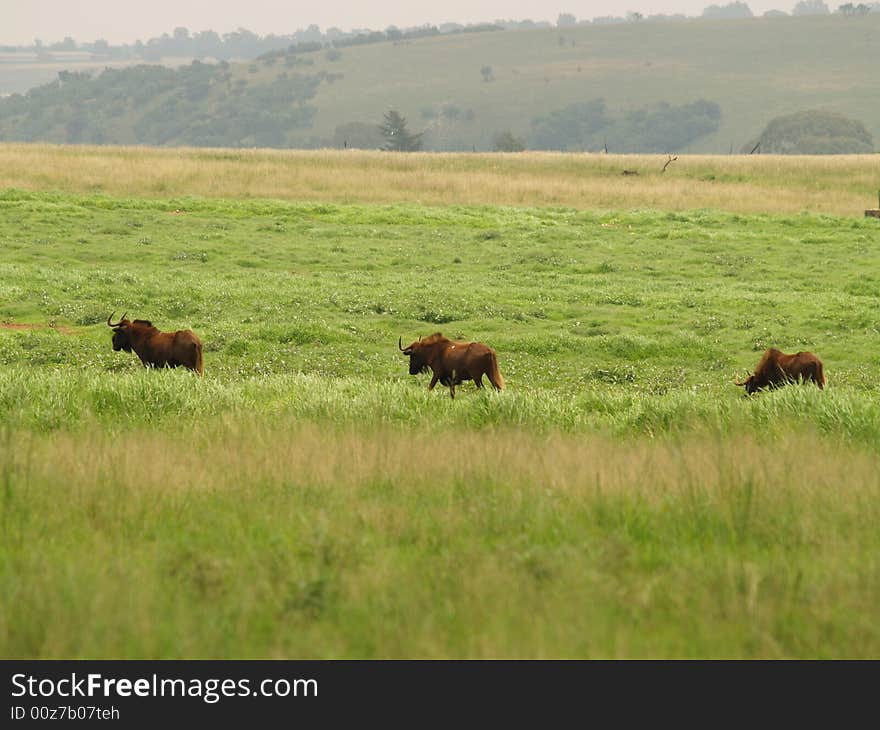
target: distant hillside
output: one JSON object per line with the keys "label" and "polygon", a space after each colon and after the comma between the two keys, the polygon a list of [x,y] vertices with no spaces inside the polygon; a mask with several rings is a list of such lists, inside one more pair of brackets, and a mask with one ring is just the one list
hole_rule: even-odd
{"label": "distant hillside", "polygon": [[727,153],[756,138],[773,118],[809,109],[833,112],[861,122],[875,139],[880,139],[880,97],[876,93],[876,48],[880,33],[880,14],[861,17],[790,17],[716,21],[651,22],[443,35],[311,51],[277,52],[250,63],[186,66],[176,71],[142,67],[110,71],[90,79],[75,74],[30,92],[0,100],[0,140],[181,145],[301,147],[376,146],[375,129],[389,107],[402,112],[413,132],[424,132],[424,148],[431,150],[489,150],[500,133],[508,132],[531,149],[544,149]]}
{"label": "distant hillside", "polygon": [[[42,85],[49,84],[58,78],[58,74],[63,71],[74,71],[97,75],[107,68],[117,69],[143,64],[143,59],[115,59],[83,52],[61,53],[39,56],[33,53],[11,52],[5,53],[0,50],[0,98],[15,94],[25,94],[30,90]],[[190,64],[194,57],[164,57],[161,62],[163,66],[174,68]]]}
{"label": "distant hillside", "polygon": [[102,71],[105,67],[118,68],[140,64],[158,64],[174,67],[193,61],[245,61],[296,46],[301,50],[329,47],[341,47],[446,34],[503,31],[501,26],[483,23],[467,25],[446,22],[438,27],[429,25],[400,30],[392,27],[382,31],[355,30],[346,32],[334,27],[322,32],[315,24],[287,35],[270,34],[262,36],[242,28],[222,35],[210,30],[191,33],[184,27],[175,28],[173,33],[129,44],[112,45],[102,38],[90,43],[77,43],[72,37],[47,45],[38,40],[28,46],[0,46],[0,97],[15,93],[23,93],[38,85],[50,83],[59,71]]}

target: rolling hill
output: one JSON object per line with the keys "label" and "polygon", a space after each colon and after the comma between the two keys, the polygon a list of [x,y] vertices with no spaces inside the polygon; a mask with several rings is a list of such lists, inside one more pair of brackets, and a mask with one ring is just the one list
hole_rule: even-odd
{"label": "rolling hill", "polygon": [[[321,147],[357,145],[356,132],[369,133],[391,107],[403,113],[413,131],[423,131],[426,150],[488,150],[497,134],[508,130],[535,148],[535,121],[579,104],[583,108],[601,101],[605,118],[580,145],[568,145],[568,150],[595,149],[607,143],[610,151],[724,153],[739,149],[777,116],[813,108],[834,112],[860,121],[875,138],[880,138],[880,99],[875,92],[876,47],[880,34],[880,14],[863,17],[791,17],[717,21],[647,22],[438,36],[308,52],[271,54],[253,63],[188,67],[166,76],[153,95],[145,94],[144,84],[126,79],[132,70],[112,71],[116,91],[112,99],[103,99],[103,76],[73,89],[60,82],[0,101],[0,140],[216,146]],[[691,121],[674,115],[710,109],[688,135],[651,141],[649,150],[633,145],[632,139],[661,123],[677,130]]]}

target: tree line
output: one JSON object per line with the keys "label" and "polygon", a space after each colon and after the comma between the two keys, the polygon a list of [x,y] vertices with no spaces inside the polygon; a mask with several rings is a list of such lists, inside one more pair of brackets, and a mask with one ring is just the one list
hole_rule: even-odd
{"label": "tree line", "polygon": [[[609,114],[602,99],[573,104],[532,121],[531,133],[526,137],[518,137],[509,130],[498,131],[493,138],[493,152],[520,152],[526,149],[623,153],[679,151],[698,138],[717,129],[721,118],[721,110],[717,104],[703,99],[676,106],[664,102],[616,114]],[[873,139],[862,123],[839,114],[817,110],[807,110],[772,119],[758,137],[747,142],[739,152],[746,154],[761,152],[772,154],[869,154],[873,152]],[[386,112],[381,125],[354,124],[339,128],[351,133],[351,145],[347,136],[343,145],[390,151],[417,151],[423,148],[425,132],[411,133],[404,115],[393,109]]]}
{"label": "tree line", "polygon": [[[555,24],[548,21],[498,19],[490,23],[463,24],[451,22],[434,25],[429,24],[401,29],[392,25],[384,30],[354,29],[346,31],[334,26],[322,31],[315,23],[285,35],[270,34],[262,36],[244,28],[222,34],[209,30],[193,32],[184,27],[177,27],[170,33],[129,44],[112,45],[103,39],[87,42],[77,41],[68,35],[61,41],[46,44],[38,38],[29,46],[0,46],[0,52],[34,52],[41,57],[74,52],[84,52],[110,59],[142,59],[146,61],[159,61],[165,58],[185,58],[227,60],[256,58],[275,52],[296,49],[300,52],[417,38],[435,35],[560,27],[564,28],[588,24],[596,25],[650,21],[683,21],[691,18],[683,14],[646,14],[630,10],[625,16],[598,16],[591,19],[579,19],[569,11],[558,14]],[[709,19],[753,18],[752,11],[746,2],[735,0],[725,4],[712,4],[703,9],[701,17]],[[793,16],[833,14],[831,8],[822,0],[798,0],[790,11]],[[848,2],[838,6],[834,13],[851,17],[880,12],[880,2]],[[765,12],[763,16],[786,16],[787,12],[775,9]]]}
{"label": "tree line", "polygon": [[301,52],[447,34],[499,31],[504,29],[499,25],[484,23],[465,25],[447,23],[439,26],[425,25],[401,30],[392,25],[384,31],[358,29],[347,32],[333,26],[323,32],[316,24],[287,35],[270,34],[262,36],[243,28],[221,35],[210,29],[193,33],[184,27],[177,27],[173,31],[143,42],[138,40],[130,44],[112,45],[103,39],[85,43],[79,42],[68,36],[56,43],[45,44],[37,38],[32,46],[0,46],[0,51],[9,52],[32,51],[44,59],[54,54],[63,54],[80,51],[110,59],[140,59],[157,62],[165,58],[185,58],[226,60],[258,58],[265,55],[294,49]]}

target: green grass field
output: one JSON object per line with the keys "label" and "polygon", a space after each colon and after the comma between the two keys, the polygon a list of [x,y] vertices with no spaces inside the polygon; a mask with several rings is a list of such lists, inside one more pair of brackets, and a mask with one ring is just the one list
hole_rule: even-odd
{"label": "green grass field", "polygon": [[[880,405],[878,337],[880,230],[876,220],[813,214],[734,214],[719,210],[591,212],[575,208],[351,203],[184,197],[158,199],[5,189],[0,204],[0,657],[877,657],[880,652],[876,607],[880,598]],[[411,377],[396,345],[436,331],[493,345],[508,387],[501,395],[462,386],[454,403],[442,388],[427,392],[427,376]],[[205,378],[179,371],[145,371],[133,355],[112,352],[105,319],[111,311],[152,319],[161,329],[193,328],[205,342]],[[814,350],[825,362],[829,388],[793,387],[747,399],[731,382],[771,347]]]}

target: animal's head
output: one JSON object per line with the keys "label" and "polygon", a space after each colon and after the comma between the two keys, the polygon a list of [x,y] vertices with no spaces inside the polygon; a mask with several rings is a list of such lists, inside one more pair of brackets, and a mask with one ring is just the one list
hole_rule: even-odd
{"label": "animal's head", "polygon": [[421,337],[406,348],[402,348],[402,338],[399,338],[399,348],[404,355],[410,357],[410,364],[409,371],[411,375],[427,372],[430,368],[431,364],[438,354],[450,341],[439,332],[437,332],[425,338]]}
{"label": "animal's head", "polygon": [[760,387],[754,374],[749,374],[747,370],[747,378],[741,382],[737,382],[736,376],[734,379],[734,384],[739,387],[745,387],[745,395],[750,395],[757,391]]}
{"label": "animal's head", "polygon": [[116,324],[111,322],[112,314],[108,317],[107,324],[113,329],[112,340],[113,351],[118,351],[122,350],[128,352],[132,351],[130,335],[131,322],[127,319],[125,314]]}
{"label": "animal's head", "polygon": [[419,340],[412,343],[406,348],[402,348],[402,338],[399,338],[399,348],[404,356],[410,357],[409,370],[409,374],[413,376],[428,370],[428,364],[421,336]]}

